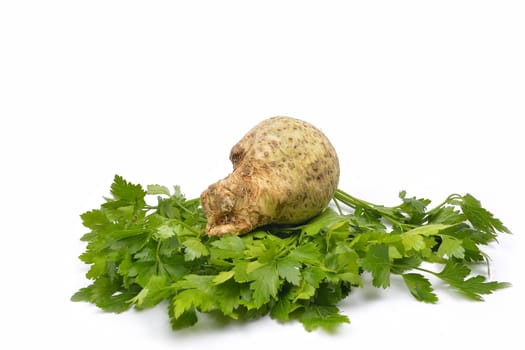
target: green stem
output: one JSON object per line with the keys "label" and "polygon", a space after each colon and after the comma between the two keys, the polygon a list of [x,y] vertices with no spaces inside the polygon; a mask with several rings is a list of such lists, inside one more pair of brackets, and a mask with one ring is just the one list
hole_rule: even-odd
{"label": "green stem", "polygon": [[161,241],[160,239],[157,243],[156,252],[155,251],[156,265],[156,274],[159,275],[160,273],[160,269],[163,268],[163,264],[160,257],[160,249]]}
{"label": "green stem", "polygon": [[362,207],[368,210],[373,211],[377,213],[383,218],[388,221],[392,224],[400,227],[413,228],[415,225],[406,224],[401,222],[395,217],[386,213],[385,210],[380,209],[386,207],[378,205],[356,198],[345,192],[343,190],[337,189],[334,195],[334,199],[338,200],[350,207],[354,209],[358,207]]}
{"label": "green stem", "polygon": [[413,267],[414,270],[419,270],[419,271],[428,273],[434,275],[434,276],[438,276],[438,273],[435,272],[430,270],[419,267]]}
{"label": "green stem", "polygon": [[437,211],[443,207],[448,204],[455,204],[451,202],[454,200],[459,200],[463,197],[461,195],[457,194],[451,194],[442,202],[438,205],[433,208],[426,213],[427,217],[433,214]]}
{"label": "green stem", "polygon": [[178,224],[179,224],[193,233],[199,238],[202,234],[202,232],[197,231],[192,227],[184,222],[184,221],[177,219],[174,218],[169,220],[172,221]]}
{"label": "green stem", "polygon": [[[187,213],[191,214],[192,216],[194,213],[194,212],[188,209],[183,205],[180,203],[176,201],[174,201],[174,204],[179,208]],[[187,200],[184,203],[185,205],[192,204],[195,202],[197,202],[201,200],[198,198],[193,198],[195,199]]]}
{"label": "green stem", "polygon": [[334,202],[336,207],[338,211],[340,216],[344,215],[344,214],[339,204],[339,202],[335,197],[335,195],[333,199],[332,197],[333,202]]}
{"label": "green stem", "polygon": [[337,189],[334,195],[335,199],[340,201],[346,205],[351,207],[355,209],[358,206],[362,206],[367,208],[368,209],[375,210],[375,205],[366,201],[354,197],[340,189]]}

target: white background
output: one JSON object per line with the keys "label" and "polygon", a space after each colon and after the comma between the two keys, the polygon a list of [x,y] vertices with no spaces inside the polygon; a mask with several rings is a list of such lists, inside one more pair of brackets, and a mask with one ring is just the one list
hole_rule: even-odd
{"label": "white background", "polygon": [[[1,348],[20,349],[66,346],[77,349],[222,349],[248,349],[320,347],[418,349],[500,348],[515,349],[522,343],[524,233],[523,142],[525,107],[525,13],[523,1],[108,1],[7,1],[0,2],[0,288]],[[258,122],[273,115],[287,115],[307,120],[323,130],[337,149],[341,162],[341,188],[363,199],[384,204],[396,204],[398,190],[432,199],[436,204],[452,193],[472,193],[514,232],[485,249],[492,257],[492,279],[513,282],[513,287],[486,297],[485,303],[470,302],[437,283],[438,305],[417,303],[396,278],[388,291],[367,287],[353,292],[340,306],[353,322],[332,335],[321,331],[306,333],[299,323],[281,325],[268,318],[242,324],[218,325],[205,317],[195,328],[176,333],[171,331],[165,305],[142,312],[131,311],[119,315],[103,313],[90,304],[69,302],[74,291],[87,285],[86,268],[77,258],[86,247],[78,240],[85,231],[78,215],[99,205],[108,192],[114,173],[140,184],[180,185],[188,197],[196,197],[207,185],[227,175],[232,168],[228,160],[230,147]]]}

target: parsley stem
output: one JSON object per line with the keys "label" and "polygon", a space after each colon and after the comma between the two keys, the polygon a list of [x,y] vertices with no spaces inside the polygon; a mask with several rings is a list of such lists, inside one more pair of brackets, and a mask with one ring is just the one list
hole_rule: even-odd
{"label": "parsley stem", "polygon": [[198,237],[200,237],[202,233],[202,232],[197,231],[191,226],[186,223],[182,220],[174,218],[169,220],[176,222],[178,224],[179,224],[193,233]]}
{"label": "parsley stem", "polygon": [[450,194],[445,200],[435,207],[427,212],[427,217],[431,215],[443,207],[448,204],[453,204],[455,205],[459,203],[454,203],[454,200],[461,200],[462,198],[462,196],[458,194]]}
{"label": "parsley stem", "polygon": [[194,213],[185,206],[189,204],[194,204],[192,203],[196,202],[201,200],[198,198],[193,198],[195,199],[187,200],[184,203],[185,205],[182,205],[182,204],[178,202],[174,202],[175,205],[182,210],[188,213],[193,215]]}
{"label": "parsley stem", "polygon": [[378,214],[383,218],[388,221],[392,224],[401,228],[405,227],[412,228],[415,226],[401,222],[396,218],[388,212],[393,212],[391,208],[373,204],[369,202],[354,197],[340,189],[337,189],[334,195],[334,199],[338,200],[351,208],[356,209],[360,207],[365,209],[370,210]]}
{"label": "parsley stem", "polygon": [[431,274],[435,276],[437,276],[438,273],[435,272],[424,268],[418,267],[413,267],[413,269],[418,270],[422,272],[425,272]]}
{"label": "parsley stem", "polygon": [[335,195],[333,199],[332,197],[333,202],[334,202],[337,209],[339,213],[339,215],[344,215],[344,214],[339,204],[339,202],[335,197]]}
{"label": "parsley stem", "polygon": [[156,263],[155,268],[156,266],[156,274],[159,275],[160,273],[161,267],[163,267],[163,265],[160,256],[160,250],[161,242],[160,239],[157,243],[155,254]]}

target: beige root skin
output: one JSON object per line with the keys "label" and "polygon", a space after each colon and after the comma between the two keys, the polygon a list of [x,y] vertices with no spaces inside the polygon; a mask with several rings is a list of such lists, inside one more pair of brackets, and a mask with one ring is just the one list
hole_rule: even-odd
{"label": "beige root skin", "polygon": [[234,170],[229,176],[208,187],[201,195],[202,207],[208,221],[206,231],[208,235],[241,234],[251,231],[258,227],[272,223],[279,224],[298,224],[310,219],[325,208],[337,189],[339,178],[339,164],[336,152],[324,134],[309,123],[289,117],[275,117],[263,121],[247,133],[232,149],[230,155]]}

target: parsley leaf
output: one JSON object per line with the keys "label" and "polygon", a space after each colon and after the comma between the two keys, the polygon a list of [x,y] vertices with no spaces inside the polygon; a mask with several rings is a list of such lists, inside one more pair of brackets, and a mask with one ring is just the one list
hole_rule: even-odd
{"label": "parsley leaf", "polygon": [[199,239],[195,238],[190,238],[183,241],[182,244],[185,248],[185,252],[184,256],[186,261],[191,261],[201,257],[209,255],[209,252],[207,248]]}
{"label": "parsley leaf", "polygon": [[466,195],[462,197],[461,209],[473,227],[482,231],[487,232],[494,234],[497,232],[501,232],[510,233],[510,230],[506,227],[505,227],[501,221],[493,216],[489,211],[482,207],[480,202],[470,194],[466,194]]}
{"label": "parsley leaf", "polygon": [[463,245],[462,241],[454,237],[444,235],[440,237],[442,240],[437,252],[441,256],[447,256],[451,258],[454,257],[461,259],[465,258],[464,257],[465,249]]}
{"label": "parsley leaf", "polygon": [[111,194],[113,195],[115,202],[120,203],[124,203],[133,204],[139,207],[143,206],[145,204],[144,199],[146,193],[140,185],[135,185],[130,183],[125,180],[120,176],[116,175],[113,183],[111,186]]}
{"label": "parsley leaf", "polygon": [[434,292],[430,282],[423,275],[415,273],[407,273],[402,275],[405,282],[411,293],[417,300],[429,303],[436,303],[438,300],[438,298]]}
{"label": "parsley leaf", "polygon": [[[483,275],[471,276],[470,263],[487,261],[487,254],[480,249],[495,240],[498,234],[511,232],[473,196],[452,194],[434,208],[429,208],[430,200],[408,196],[403,190],[399,195],[402,204],[390,207],[374,204],[354,197],[340,190],[333,196],[338,212],[329,208],[302,225],[283,227],[272,225],[241,236],[208,237],[205,233],[206,220],[198,198],[186,199],[177,185],[171,191],[163,185],[148,185],[146,192],[141,185],[131,183],[116,175],[110,188],[110,194],[99,207],[81,214],[82,223],[88,230],[80,239],[87,244],[79,259],[87,265],[86,277],[91,283],[73,294],[70,300],[90,302],[105,311],[119,313],[133,308],[146,309],[167,300],[170,323],[174,331],[198,324],[198,313],[214,312],[233,319],[248,319],[268,315],[281,322],[300,321],[308,332],[318,328],[332,331],[338,326],[349,322],[336,305],[350,295],[354,287],[367,287],[361,278],[363,271],[371,273],[373,287],[388,288],[392,278],[401,278],[416,300],[435,304],[439,297],[427,276],[434,276],[470,299],[476,300],[510,285],[504,282],[490,281]],[[444,266],[439,273],[422,267],[423,263]]]}
{"label": "parsley leaf", "polygon": [[461,263],[453,261],[449,261],[441,272],[436,274],[434,274],[450,285],[458,290],[464,295],[473,300],[479,301],[483,300],[482,295],[489,294],[499,289],[510,287],[510,283],[498,282],[485,282],[486,278],[480,275],[469,278],[467,278],[471,271],[467,266]]}
{"label": "parsley leaf", "polygon": [[280,282],[279,275],[276,264],[274,263],[269,263],[259,267],[249,273],[249,277],[252,282],[250,283],[250,287],[253,291],[253,296],[254,300],[253,307],[258,308],[267,303],[274,297],[277,295]]}
{"label": "parsley leaf", "polygon": [[343,323],[351,323],[348,317],[339,313],[339,309],[335,306],[331,305],[310,305],[303,310],[298,318],[304,327],[307,331],[311,331],[319,327],[321,327],[329,331],[333,331],[335,327]]}
{"label": "parsley leaf", "polygon": [[378,244],[370,247],[365,257],[362,261],[363,268],[370,272],[373,277],[373,286],[379,287],[386,288],[390,286],[390,276],[391,264],[389,256],[389,249],[388,245],[384,244]]}
{"label": "parsley leaf", "polygon": [[286,258],[288,259],[283,259],[277,262],[277,271],[279,276],[285,280],[293,285],[298,286],[301,281],[301,264],[298,262],[290,258]]}

